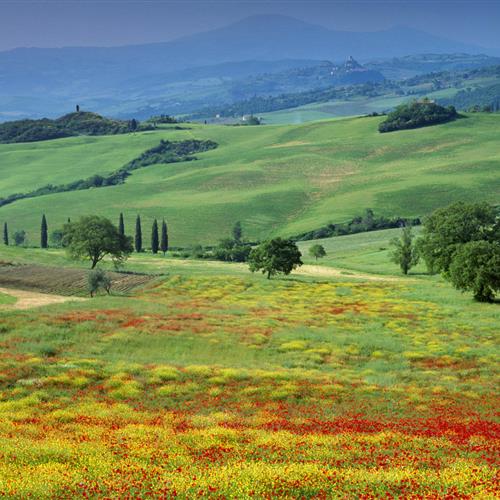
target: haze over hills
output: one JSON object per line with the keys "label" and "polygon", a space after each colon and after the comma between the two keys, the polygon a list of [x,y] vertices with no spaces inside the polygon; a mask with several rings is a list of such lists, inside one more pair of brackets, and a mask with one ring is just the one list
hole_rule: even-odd
{"label": "haze over hills", "polygon": [[[133,115],[139,108],[147,107],[159,95],[166,97],[169,104],[180,102],[188,94],[193,102],[189,110],[206,104],[206,86],[230,78],[241,78],[248,75],[308,66],[323,60],[341,62],[352,56],[361,61],[372,58],[385,58],[425,52],[442,53],[467,52],[475,54],[488,51],[483,48],[446,39],[407,27],[395,27],[385,31],[367,32],[336,31],[285,16],[267,15],[250,17],[218,29],[180,38],[171,42],[118,47],[72,47],[48,49],[22,48],[0,53],[0,120],[23,117],[55,116],[72,110],[75,100],[99,112],[121,117]],[[216,90],[210,98],[221,99]]]}

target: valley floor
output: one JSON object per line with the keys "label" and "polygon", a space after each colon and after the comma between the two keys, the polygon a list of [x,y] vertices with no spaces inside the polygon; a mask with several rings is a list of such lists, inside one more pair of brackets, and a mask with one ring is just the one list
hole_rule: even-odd
{"label": "valley floor", "polygon": [[[477,304],[438,278],[417,274],[405,279],[380,262],[378,266],[383,275],[356,270],[356,251],[340,249],[354,244],[352,238],[338,243],[342,274],[322,265],[272,281],[238,266],[140,256],[128,264],[132,269],[161,267],[163,274],[124,294],[16,310],[6,297],[19,293],[2,287],[0,298],[0,494],[12,498],[142,498],[202,498],[496,498],[500,493],[496,479],[498,454],[498,326],[500,319],[498,304]],[[36,261],[54,265],[69,265],[60,253],[2,248],[0,260]],[[375,245],[358,251],[374,251],[381,246],[375,235]],[[347,253],[351,254],[353,268],[349,272]]]}

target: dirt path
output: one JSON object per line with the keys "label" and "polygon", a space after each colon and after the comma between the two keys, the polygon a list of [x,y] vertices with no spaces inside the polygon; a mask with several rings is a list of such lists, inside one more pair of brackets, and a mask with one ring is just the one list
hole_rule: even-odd
{"label": "dirt path", "polygon": [[401,281],[403,278],[388,276],[376,275],[361,273],[359,272],[324,266],[316,265],[304,265],[293,272],[298,274],[322,277],[340,277],[348,279],[352,278],[355,279],[360,279],[370,281],[375,281],[394,282]]}
{"label": "dirt path", "polygon": [[16,289],[4,288],[0,288],[0,292],[12,296],[18,300],[13,304],[8,304],[4,306],[0,306],[0,308],[13,309],[28,309],[52,304],[56,304],[71,301],[77,301],[86,300],[86,299],[79,297],[64,296],[40,293]]}
{"label": "dirt path", "polygon": [[[406,278],[394,276],[388,276],[365,273],[344,269],[318,265],[308,265],[306,264],[293,271],[292,275],[294,274],[321,277],[330,278],[358,279],[367,281],[398,282],[405,280],[407,281],[412,278]],[[240,263],[229,263],[218,261],[212,261],[208,260],[200,261],[185,259],[167,259],[161,260],[152,258],[148,259],[131,257],[130,261],[145,263],[162,267],[167,271],[169,264],[180,266],[188,266],[198,268],[222,268],[225,266],[230,266],[234,269],[244,271],[248,271],[248,265]]]}

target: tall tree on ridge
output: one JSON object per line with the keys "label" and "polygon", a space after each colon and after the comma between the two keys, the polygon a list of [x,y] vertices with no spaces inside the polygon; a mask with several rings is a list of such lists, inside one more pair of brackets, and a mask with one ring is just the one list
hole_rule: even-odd
{"label": "tall tree on ridge", "polygon": [[8,230],[7,222],[4,222],[3,234],[3,238],[4,244],[8,246],[9,245],[9,241]]}
{"label": "tall tree on ridge", "polygon": [[153,254],[157,254],[158,252],[159,247],[159,243],[158,226],[157,219],[155,218],[152,225],[151,244],[151,249]]}
{"label": "tall tree on ridge", "polygon": [[161,236],[160,248],[163,253],[164,257],[168,249],[168,232],[167,225],[164,219],[163,219],[162,223]]}
{"label": "tall tree on ridge", "polygon": [[135,238],[135,249],[137,253],[143,252],[142,251],[142,237],[141,220],[139,215],[138,214],[136,219]]}
{"label": "tall tree on ridge", "polygon": [[42,215],[41,228],[41,237],[40,244],[41,248],[45,249],[48,248],[48,229],[45,214]]}
{"label": "tall tree on ridge", "polygon": [[118,230],[120,235],[124,236],[125,234],[124,222],[123,213],[120,213],[119,219]]}

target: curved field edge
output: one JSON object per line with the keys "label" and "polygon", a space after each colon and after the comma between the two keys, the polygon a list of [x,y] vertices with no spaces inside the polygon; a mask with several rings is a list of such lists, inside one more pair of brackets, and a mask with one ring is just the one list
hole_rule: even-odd
{"label": "curved field edge", "polygon": [[[40,176],[45,182],[56,182],[59,175],[67,175],[65,164],[73,172],[70,180],[82,177],[81,173],[101,174],[115,169],[161,139],[182,140],[189,138],[214,140],[221,146],[216,150],[200,154],[197,162],[152,166],[137,172],[123,185],[100,189],[50,195],[31,200],[23,200],[0,209],[0,219],[10,221],[11,230],[26,229],[31,243],[38,241],[39,214],[46,213],[51,228],[60,227],[67,218],[93,212],[117,219],[119,212],[124,212],[127,232],[131,233],[135,216],[140,213],[146,229],[155,217],[168,219],[172,245],[213,244],[240,219],[249,239],[259,239],[278,234],[290,235],[313,229],[328,223],[349,220],[370,206],[377,214],[389,216],[421,216],[452,201],[482,199],[498,204],[500,154],[497,143],[500,116],[475,114],[457,122],[421,129],[379,135],[377,128],[380,118],[355,118],[315,122],[302,125],[235,127],[193,125],[191,130],[146,132],[124,137],[74,138],[49,141],[33,149],[33,145],[0,145],[1,178],[0,192],[7,194]],[[146,246],[149,231],[145,231]]]}

